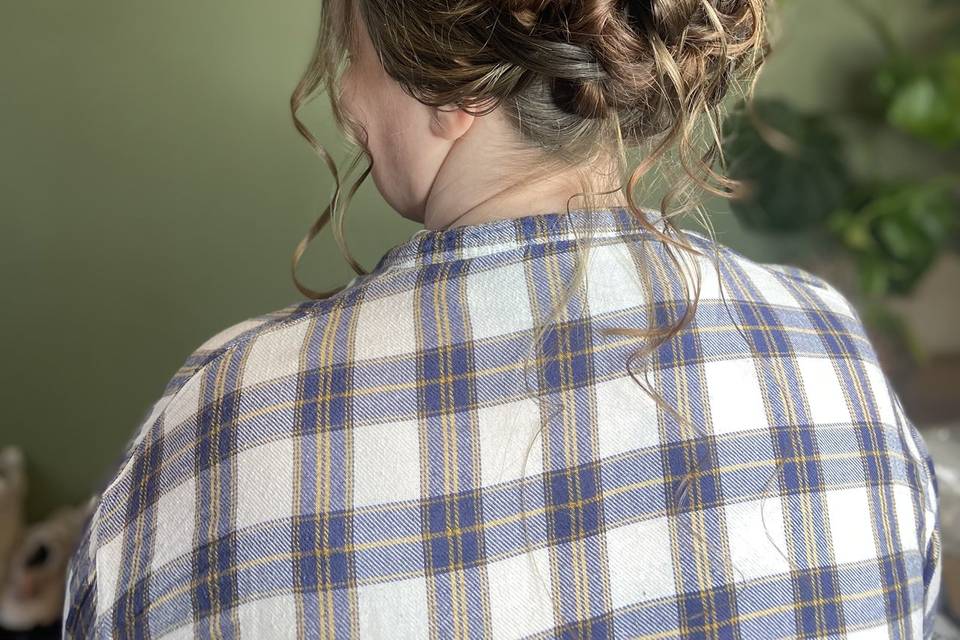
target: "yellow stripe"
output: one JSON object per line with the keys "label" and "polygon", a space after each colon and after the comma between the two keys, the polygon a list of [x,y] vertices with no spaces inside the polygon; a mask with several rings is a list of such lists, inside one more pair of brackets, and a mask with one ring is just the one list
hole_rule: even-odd
{"label": "yellow stripe", "polygon": [[[430,573],[432,562],[431,536],[429,530],[429,513],[427,514],[428,521],[425,527],[428,531],[424,534],[408,537],[410,541],[422,542],[425,535],[428,547],[423,574],[425,578],[428,610],[428,614],[436,614],[438,606],[436,595],[435,576]],[[414,354],[417,358],[421,358],[424,351],[423,347],[425,340],[423,333],[424,323],[422,319],[423,312],[421,307],[425,296],[422,285],[418,281],[412,292],[413,297],[414,325],[415,339],[417,347]],[[428,435],[424,429],[418,429],[419,459],[420,472],[421,496],[430,496],[430,466],[431,458],[429,454]],[[429,627],[430,639],[437,639],[437,628],[432,623]],[[414,577],[421,574],[411,572],[407,577]],[[420,501],[417,506],[422,510],[424,502]],[[408,386],[419,386],[419,381]]]}
{"label": "yellow stripe", "polygon": [[[219,514],[219,463],[216,459],[216,443],[219,438],[220,429],[219,420],[214,420],[214,426],[211,436],[211,442],[210,451],[213,458],[210,462],[210,491],[211,513],[208,523],[207,539],[211,541],[216,540],[215,533],[216,521]],[[213,603],[208,621],[212,638],[222,637],[223,633],[219,623],[219,593],[217,581],[213,580],[208,582],[212,595],[211,599]],[[220,364],[217,373],[215,392],[215,401],[218,407],[217,416],[221,415],[222,411],[219,407],[223,400],[226,372],[234,354],[232,350]],[[208,556],[209,566],[216,566],[215,544],[210,544],[208,548]]]}
{"label": "yellow stripe", "polygon": [[[293,490],[292,494],[294,502],[298,503],[302,490],[300,480],[302,469],[301,461],[303,455],[300,437],[293,437],[294,459]],[[302,599],[304,594],[294,588],[293,592],[295,601],[297,630],[298,637],[303,637],[305,633],[305,621],[306,617],[303,611],[303,604]],[[306,369],[305,364],[310,340],[303,340],[299,354],[299,365],[298,370],[302,372]],[[311,335],[315,331],[318,320],[318,316],[311,316],[308,328],[307,335]],[[303,377],[298,375],[298,388],[297,393],[298,397],[304,397]],[[298,527],[292,526],[292,536],[299,541]],[[294,513],[294,518],[297,517],[297,504],[290,505]],[[299,566],[291,568],[294,575],[299,573]],[[299,420],[299,412],[295,416],[295,420]]]}
{"label": "yellow stripe", "polygon": [[[564,391],[573,377],[570,365],[571,346],[568,340],[569,332],[559,328],[565,319],[572,322],[569,316],[568,309],[564,308],[557,320],[557,347],[558,369],[562,371],[563,379],[560,392],[563,441],[566,467],[574,469],[573,473],[564,472],[569,497],[576,496],[580,502],[582,493],[578,475],[575,471],[578,465],[578,449],[576,439],[575,408],[572,417],[566,398],[575,403],[575,390]],[[583,527],[582,510],[571,512],[571,568],[574,581],[575,605],[578,619],[578,629],[583,632],[582,622],[590,617],[589,592],[589,578],[586,573],[585,543],[580,535]],[[548,256],[544,262],[552,304],[557,305],[558,282],[561,278],[556,256]]]}
{"label": "yellow stripe", "polygon": [[[329,514],[332,459],[329,434],[323,428],[330,424],[330,405],[332,373],[326,365],[332,363],[332,348],[342,312],[342,306],[337,304],[331,310],[324,328],[319,353],[319,369],[328,369],[319,382],[318,394],[328,400],[320,403],[317,421],[314,435],[317,454],[317,472],[314,479],[315,503],[314,508],[317,519],[327,521],[326,514]],[[332,590],[325,590],[323,597],[323,605],[320,609],[321,637],[335,637],[334,608]],[[329,522],[325,522],[321,535],[321,549],[326,553],[329,548]],[[322,575],[322,580],[329,580],[329,562],[324,562]]]}
{"label": "yellow stripe", "polygon": [[[444,492],[443,502],[445,530],[442,535],[449,536],[454,527],[449,507],[449,495],[454,484],[451,480],[451,456],[448,429],[448,416],[444,402],[446,398],[441,394],[439,411],[440,427],[443,458],[443,480]],[[433,308],[436,331],[438,366],[438,390],[445,390],[448,383],[448,373],[445,360],[441,362],[440,356],[444,348],[444,325],[441,312],[440,294],[442,290],[443,276],[438,275],[431,284],[433,296]],[[448,541],[447,547],[448,561],[452,568],[444,574],[445,578],[435,575],[434,579],[447,579],[450,583],[450,593],[454,638],[462,636],[460,628],[461,623],[458,607],[458,584],[454,574],[456,567],[456,561],[449,557],[455,547]],[[446,268],[440,265],[440,269]]]}

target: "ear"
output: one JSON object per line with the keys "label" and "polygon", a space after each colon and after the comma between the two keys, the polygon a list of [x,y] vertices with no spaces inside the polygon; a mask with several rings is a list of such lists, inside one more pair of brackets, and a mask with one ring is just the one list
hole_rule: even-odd
{"label": "ear", "polygon": [[465,135],[475,121],[476,117],[456,107],[450,106],[433,107],[430,125],[431,132],[435,135],[446,140],[453,141]]}

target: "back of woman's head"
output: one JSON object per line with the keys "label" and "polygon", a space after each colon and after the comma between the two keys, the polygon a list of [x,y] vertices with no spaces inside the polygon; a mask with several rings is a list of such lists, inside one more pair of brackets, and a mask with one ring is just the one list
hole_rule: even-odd
{"label": "back of woman's head", "polygon": [[[337,125],[363,147],[363,137],[340,106],[340,81],[349,52],[355,51],[360,20],[386,74],[421,104],[437,107],[451,105],[482,116],[498,108],[513,125],[521,146],[540,155],[537,162],[521,165],[542,172],[571,167],[615,166],[626,202],[639,213],[634,193],[642,177],[670,152],[676,160],[660,174],[678,170],[660,204],[664,218],[697,207],[696,187],[722,197],[732,197],[738,185],[713,168],[721,157],[720,134],[725,97],[733,85],[751,96],[757,74],[768,52],[765,0],[322,0],[320,36],[310,66],[290,100],[296,126],[327,162],[337,183],[334,199],[312,237],[331,213],[335,221],[369,171],[359,178],[345,198],[341,198],[341,178],[331,158],[296,116],[299,109],[321,86],[327,90]],[[590,209],[592,179],[587,172],[583,196]],[[340,223],[333,228],[342,251],[344,247]],[[635,150],[640,155],[632,168],[627,157]],[[355,270],[363,270],[347,255]],[[350,165],[353,170],[363,152]]]}
{"label": "back of woman's head", "polygon": [[736,71],[749,59],[755,69],[765,49],[764,0],[458,0],[399,0],[389,1],[355,0],[387,72],[423,103],[468,105],[491,101],[508,106],[506,113],[514,116],[518,127],[530,142],[544,149],[615,144],[616,123],[626,144],[640,144],[674,127],[683,128],[698,115],[717,106],[726,93]]}

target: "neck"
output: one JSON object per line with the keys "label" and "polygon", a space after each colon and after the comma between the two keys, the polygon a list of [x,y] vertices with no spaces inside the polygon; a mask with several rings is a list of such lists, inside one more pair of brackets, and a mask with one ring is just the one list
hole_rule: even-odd
{"label": "neck", "polygon": [[[518,163],[521,154],[504,161],[491,160],[478,163],[475,158],[495,158],[511,145],[504,142],[502,133],[488,118],[478,118],[469,133],[454,143],[441,166],[425,204],[422,221],[426,229],[439,230],[499,219],[514,218],[551,212],[561,212],[584,207],[586,200],[577,194],[583,191],[576,168],[556,171],[543,176],[532,177],[532,170],[516,171],[518,164],[536,169],[547,164],[533,156]],[[624,193],[611,184],[604,171],[593,173],[595,191],[614,191],[595,195],[594,202],[597,207],[626,206]]]}

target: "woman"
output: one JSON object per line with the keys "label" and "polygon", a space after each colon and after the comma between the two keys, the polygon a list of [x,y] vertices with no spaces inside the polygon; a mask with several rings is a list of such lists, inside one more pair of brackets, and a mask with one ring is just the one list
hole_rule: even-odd
{"label": "woman", "polygon": [[[297,128],[324,154],[295,113],[321,85],[330,94],[337,122],[371,160],[374,182],[392,208],[425,227],[386,253],[372,270],[332,293],[300,288],[313,299],[226,329],[192,354],[145,420],[101,499],[71,568],[65,612],[67,637],[744,637],[921,637],[929,635],[939,593],[940,557],[937,491],[929,454],[881,369],[856,311],[836,287],[796,267],[760,264],[671,222],[672,214],[696,208],[690,185],[729,197],[736,185],[713,170],[716,140],[699,159],[692,154],[699,132],[717,130],[721,100],[734,83],[752,80],[767,51],[764,0],[326,0],[318,52],[292,100]],[[674,148],[684,174],[654,211],[636,205],[638,180]],[[338,240],[345,200],[339,187],[334,201],[296,252],[293,264],[333,211]],[[644,148],[644,162],[632,167],[626,157]]]}

